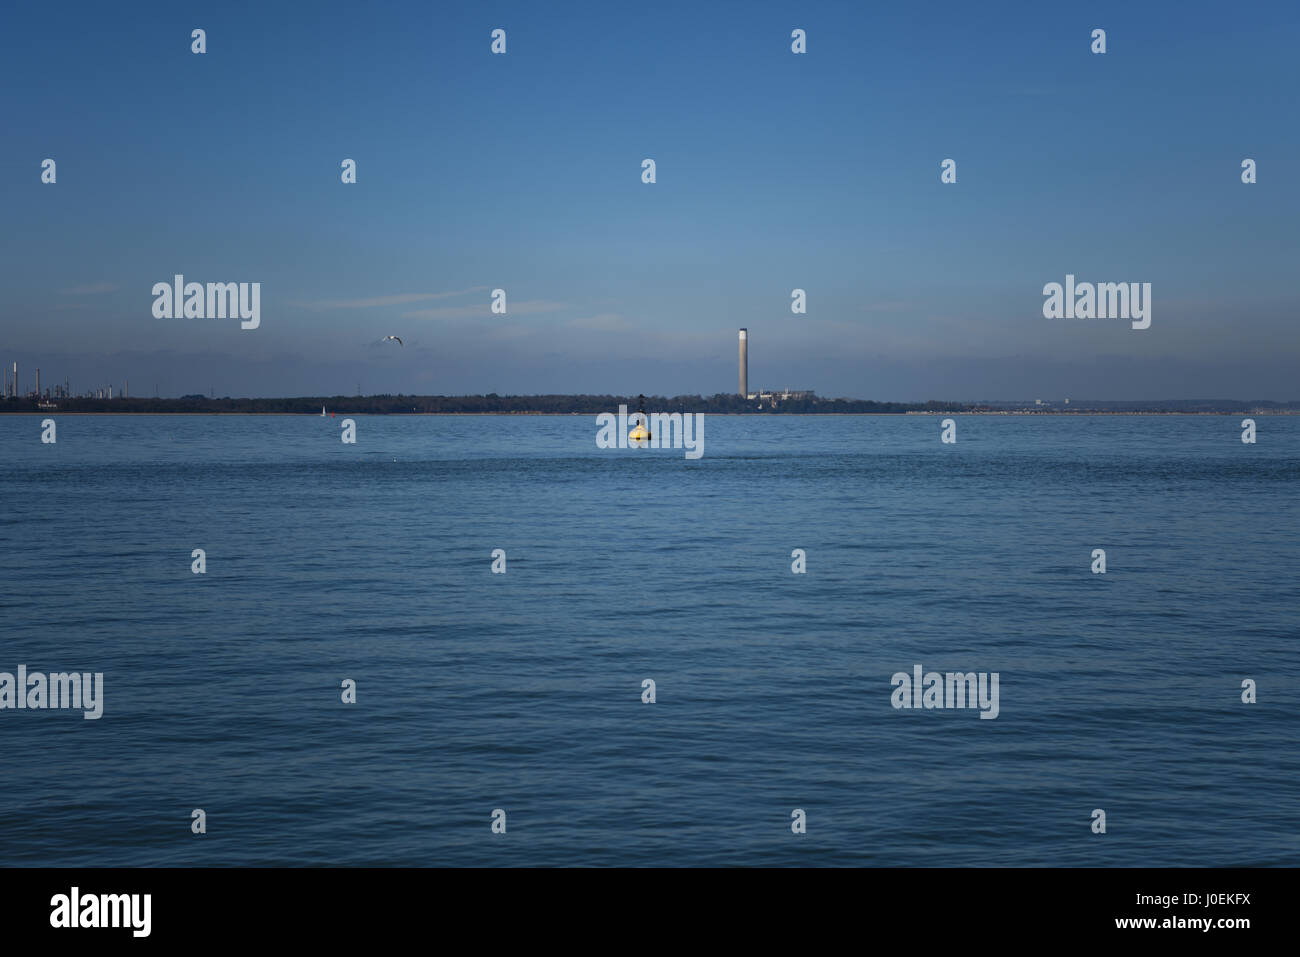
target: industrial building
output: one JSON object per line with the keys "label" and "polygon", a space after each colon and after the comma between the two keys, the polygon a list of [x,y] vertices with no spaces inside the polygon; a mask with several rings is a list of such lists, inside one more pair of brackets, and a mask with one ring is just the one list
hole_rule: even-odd
{"label": "industrial building", "polygon": [[738,395],[748,400],[757,400],[760,405],[767,403],[774,408],[779,401],[812,399],[816,396],[814,390],[791,390],[787,388],[783,391],[768,391],[748,392],[748,335],[747,328],[740,328],[739,333],[739,344]]}

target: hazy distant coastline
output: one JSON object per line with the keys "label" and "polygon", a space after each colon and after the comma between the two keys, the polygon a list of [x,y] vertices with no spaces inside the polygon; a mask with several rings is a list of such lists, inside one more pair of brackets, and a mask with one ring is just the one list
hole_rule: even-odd
{"label": "hazy distant coastline", "polygon": [[[173,398],[120,397],[109,399],[78,397],[39,401],[33,398],[0,400],[0,413],[129,414],[320,414],[323,407],[327,414],[399,415],[422,414],[595,414],[618,411],[620,404],[635,412],[640,397],[604,395],[558,395],[502,396],[490,394],[455,396],[390,395],[264,398],[205,397],[196,395]],[[646,412],[699,412],[742,415],[811,414],[899,415],[909,414],[1300,414],[1300,401],[1285,402],[1238,400],[1171,400],[1155,401],[1037,400],[985,402],[930,401],[915,403],[811,397],[783,399],[778,395],[762,402],[728,394],[709,396],[649,396],[644,399]]]}

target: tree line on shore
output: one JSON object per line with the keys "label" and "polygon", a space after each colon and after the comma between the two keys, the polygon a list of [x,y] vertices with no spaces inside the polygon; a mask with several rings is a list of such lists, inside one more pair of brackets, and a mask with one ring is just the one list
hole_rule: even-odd
{"label": "tree line on shore", "polygon": [[[378,414],[480,414],[503,413],[532,414],[594,414],[617,411],[624,404],[633,413],[637,408],[640,397],[607,395],[545,395],[503,396],[492,393],[484,395],[391,395],[264,398],[209,397],[195,394],[174,398],[132,397],[107,399],[76,397],[38,402],[34,399],[18,399],[0,403],[0,412],[42,412],[52,405],[65,412],[319,414],[322,405],[332,413]],[[971,411],[974,405],[946,402],[907,403],[825,398],[816,396],[758,401],[724,393],[707,397],[692,395],[670,397],[648,396],[644,399],[646,412],[702,412],[719,414],[900,413],[915,411]]]}
{"label": "tree line on shore", "polygon": [[[334,414],[583,414],[616,413],[621,404],[636,412],[640,397],[607,395],[537,395],[503,396],[491,393],[484,395],[392,395],[261,398],[208,397],[196,394],[173,398],[136,397],[107,399],[80,397],[38,401],[34,398],[0,399],[0,413],[43,413],[53,411],[75,413],[319,414],[322,407]],[[1300,402],[1179,400],[1132,402],[1109,401],[1077,402],[1069,406],[1042,407],[1012,403],[970,403],[933,400],[921,403],[891,402],[806,396],[760,401],[729,394],[644,397],[646,412],[701,412],[717,414],[881,414],[1031,411],[1049,414],[1096,412],[1126,413],[1159,412],[1226,414],[1241,412],[1300,412]]]}

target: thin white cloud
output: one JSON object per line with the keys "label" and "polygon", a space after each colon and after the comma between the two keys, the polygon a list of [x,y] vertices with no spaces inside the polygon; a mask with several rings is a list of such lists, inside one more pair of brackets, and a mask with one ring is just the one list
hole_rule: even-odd
{"label": "thin white cloud", "polygon": [[879,301],[860,304],[859,309],[864,312],[888,312],[890,313],[915,310],[916,306],[915,302],[900,300],[893,301]]}
{"label": "thin white cloud", "polygon": [[483,317],[506,318],[516,315],[523,315],[553,312],[568,308],[567,303],[538,300],[531,300],[519,302],[507,302],[507,312],[505,316],[491,313],[490,300],[484,300],[482,303],[470,306],[440,307],[403,313],[402,318],[415,319],[448,320]]}
{"label": "thin white cloud", "polygon": [[353,309],[370,308],[458,297],[484,291],[489,287],[479,286],[462,290],[434,293],[400,294],[348,300],[327,300],[312,302],[299,302],[293,304],[307,308],[323,310],[334,309]]}
{"label": "thin white cloud", "polygon": [[602,313],[597,315],[572,319],[566,325],[575,328],[591,331],[623,332],[633,328],[631,323],[618,313]]}
{"label": "thin white cloud", "polygon": [[98,282],[71,287],[66,289],[60,290],[62,294],[79,296],[99,294],[109,292],[117,289],[118,285],[114,283],[104,282]]}

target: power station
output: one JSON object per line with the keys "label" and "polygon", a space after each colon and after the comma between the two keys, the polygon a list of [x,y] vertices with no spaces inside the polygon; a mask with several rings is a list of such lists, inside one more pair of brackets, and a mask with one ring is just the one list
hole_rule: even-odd
{"label": "power station", "polygon": [[744,400],[758,400],[760,409],[765,402],[774,409],[780,401],[814,399],[816,393],[812,390],[801,390],[793,391],[787,388],[782,392],[768,391],[748,392],[748,328],[740,328],[739,332],[738,373],[738,395]]}

